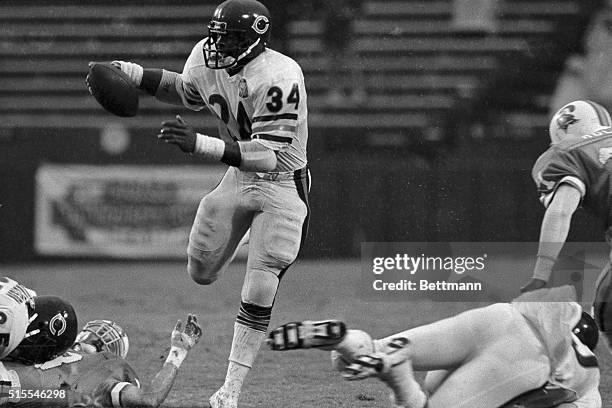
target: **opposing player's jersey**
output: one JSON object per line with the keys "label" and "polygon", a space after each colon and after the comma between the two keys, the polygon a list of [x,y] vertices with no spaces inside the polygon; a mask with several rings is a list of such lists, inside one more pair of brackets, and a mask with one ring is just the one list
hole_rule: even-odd
{"label": "opposing player's jersey", "polygon": [[550,203],[555,192],[561,184],[567,183],[579,190],[583,198],[582,205],[604,220],[606,230],[612,225],[612,159],[612,128],[607,128],[586,136],[565,139],[559,143],[552,145],[536,162],[533,168],[532,175],[541,196],[540,200],[546,207]]}
{"label": "opposing player's jersey", "polygon": [[551,368],[551,372],[548,386],[560,388],[568,391],[575,396],[575,401],[590,401],[593,405],[576,405],[578,406],[595,407],[602,406],[598,389],[600,374],[596,357],[590,349],[586,346],[571,332],[580,319],[582,312],[580,305],[571,300],[576,298],[574,289],[570,285],[526,293],[517,298],[512,304],[532,325],[539,334],[547,350]]}
{"label": "opposing player's jersey", "polygon": [[119,357],[109,352],[103,352],[95,354],[82,354],[74,352],[69,352],[59,357],[46,363],[32,366],[11,362],[4,362],[4,379],[0,368],[0,404],[8,403],[8,407],[53,406],[68,406],[75,401],[81,401],[83,396],[87,396],[97,401],[103,406],[120,406],[120,392],[128,383],[139,387],[139,381],[135,372],[127,362]]}
{"label": "opposing player's jersey", "polygon": [[196,44],[186,62],[182,74],[183,85],[177,89],[187,107],[197,111],[207,106],[222,122],[219,135],[222,139],[230,137],[236,140],[254,140],[278,152],[278,164],[275,172],[294,171],[307,165],[306,150],[308,134],[307,123],[307,99],[303,75],[300,67],[294,60],[280,53],[270,49],[265,50],[251,61],[235,75],[230,76],[226,70],[215,70],[206,67],[203,54],[204,39]]}

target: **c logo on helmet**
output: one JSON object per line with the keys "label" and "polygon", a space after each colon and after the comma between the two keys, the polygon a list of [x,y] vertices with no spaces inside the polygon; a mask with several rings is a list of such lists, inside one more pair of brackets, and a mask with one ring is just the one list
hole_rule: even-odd
{"label": "c logo on helmet", "polygon": [[254,21],[252,25],[253,30],[260,35],[266,33],[268,29],[270,24],[269,20],[266,16],[262,15],[259,15]]}
{"label": "c logo on helmet", "polygon": [[49,324],[49,330],[52,335],[57,336],[61,336],[65,331],[67,327],[66,316],[67,318],[67,314],[65,311],[64,314],[60,313],[56,314],[51,320]]}

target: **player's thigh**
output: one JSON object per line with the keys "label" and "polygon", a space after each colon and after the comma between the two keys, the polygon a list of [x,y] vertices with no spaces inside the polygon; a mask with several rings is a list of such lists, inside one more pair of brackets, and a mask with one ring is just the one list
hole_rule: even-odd
{"label": "player's thigh", "polygon": [[460,314],[390,336],[382,340],[384,342],[394,337],[406,337],[410,342],[412,363],[415,370],[420,371],[427,371],[452,368],[467,360],[489,345],[494,343],[507,334],[507,328],[511,326],[516,316],[508,304],[496,304],[487,307],[471,309]]}
{"label": "player's thigh", "polygon": [[251,214],[240,208],[240,197],[236,182],[235,171],[231,168],[225,175],[221,183],[201,200],[192,227],[189,238],[188,253],[191,260],[199,261],[204,268],[215,269],[223,266],[233,255],[238,244],[248,229],[251,218]]}
{"label": "player's thigh", "polygon": [[430,408],[452,406],[460,408],[497,407],[517,396],[525,392],[541,386],[546,383],[550,370],[550,364],[545,346],[541,342],[539,336],[518,311],[509,305],[499,304],[485,308],[493,313],[490,317],[499,316],[498,320],[489,318],[486,322],[489,326],[488,330],[478,332],[482,337],[482,347],[468,358],[440,384],[430,401]]}
{"label": "player's thigh", "polygon": [[428,408],[445,408],[449,407],[462,408],[494,408],[500,406],[518,395],[544,384],[548,378],[549,366],[538,362],[529,363],[525,361],[515,364],[508,365],[505,359],[498,359],[494,353],[484,353],[470,360],[452,372],[439,386],[429,399]]}
{"label": "player's thigh", "polygon": [[308,207],[302,200],[295,189],[284,188],[277,191],[278,195],[274,198],[274,202],[267,204],[262,212],[256,213],[253,218],[250,236],[248,269],[264,269],[269,270],[277,275],[296,259],[300,249],[305,231],[308,212]]}
{"label": "player's thigh", "polygon": [[247,264],[247,270],[242,292],[242,299],[260,305],[271,305],[275,296],[281,274],[293,263],[299,252],[305,230],[305,223],[307,215],[307,206],[296,196],[297,200],[287,204],[285,208],[278,209],[274,212],[265,211],[256,214],[252,220],[249,245],[249,254]]}

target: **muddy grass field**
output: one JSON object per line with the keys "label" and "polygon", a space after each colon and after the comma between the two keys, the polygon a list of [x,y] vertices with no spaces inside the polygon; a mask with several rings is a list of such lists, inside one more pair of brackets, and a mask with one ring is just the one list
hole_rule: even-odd
{"label": "muddy grass field", "polygon": [[[199,286],[192,282],[181,263],[120,263],[64,262],[32,265],[0,265],[0,274],[12,277],[43,294],[54,294],[70,300],[77,310],[80,325],[91,319],[113,319],[125,327],[130,339],[130,351],[127,358],[144,382],[150,381],[163,363],[169,346],[170,333],[177,319],[184,319],[189,312],[197,313],[205,334],[183,365],[176,382],[164,405],[168,407],[208,407],[208,398],[223,382],[232,335],[234,318],[238,309],[245,265],[237,262],[212,286]],[[350,326],[362,328],[377,337],[383,336],[436,320],[479,305],[474,303],[441,303],[428,301],[408,302],[367,301],[357,293],[355,282],[360,273],[358,262],[348,261],[317,262],[299,260],[288,272],[282,282],[273,313],[271,327],[290,321],[312,319],[336,318],[345,320]],[[389,407],[387,392],[382,384],[374,380],[347,382],[331,370],[328,353],[319,351],[271,352],[263,346],[257,361],[248,378],[240,400],[240,408],[259,407]],[[598,353],[602,370],[601,390],[605,406],[612,404],[612,359],[601,346]]]}

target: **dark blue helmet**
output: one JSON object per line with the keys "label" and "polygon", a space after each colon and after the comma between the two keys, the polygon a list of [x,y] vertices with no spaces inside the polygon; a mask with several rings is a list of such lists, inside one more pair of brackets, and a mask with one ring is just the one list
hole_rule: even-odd
{"label": "dark blue helmet", "polygon": [[586,346],[593,351],[597,345],[599,337],[599,331],[596,323],[594,319],[586,312],[582,312],[581,318],[575,327],[574,326],[573,332],[580,340]]}
{"label": "dark blue helmet", "polygon": [[217,7],[208,25],[208,36],[204,45],[204,56],[206,66],[213,69],[226,69],[235,66],[244,58],[255,56],[264,50],[270,36],[270,14],[267,8],[261,3],[255,0],[226,0]]}
{"label": "dark blue helmet", "polygon": [[25,337],[9,357],[27,364],[44,363],[66,352],[75,341],[78,330],[78,326],[76,314],[72,306],[61,298],[53,296],[38,296],[33,298],[28,310],[29,316],[29,324],[27,328]]}

